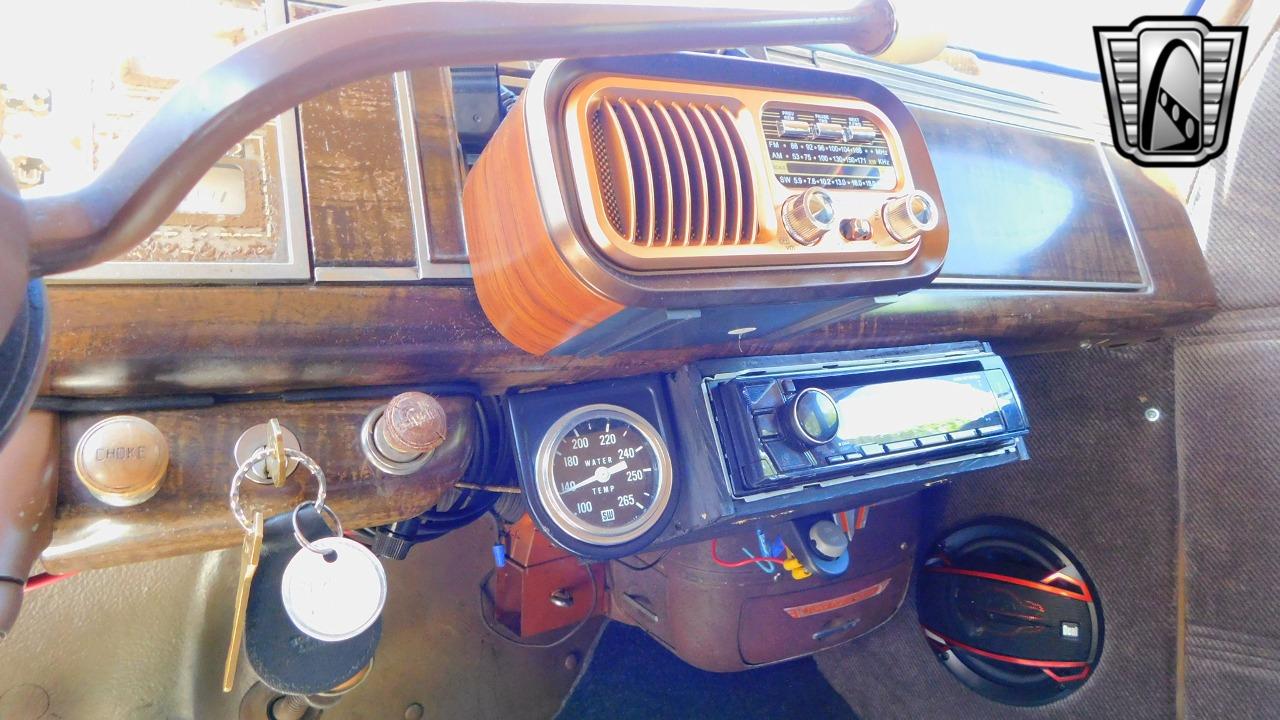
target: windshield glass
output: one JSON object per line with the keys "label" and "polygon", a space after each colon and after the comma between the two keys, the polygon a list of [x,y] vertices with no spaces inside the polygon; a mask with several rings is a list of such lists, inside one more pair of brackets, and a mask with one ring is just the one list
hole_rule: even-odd
{"label": "windshield glass", "polygon": [[950,26],[948,41],[950,46],[1007,59],[1046,63],[1095,75],[1099,68],[1092,29],[1101,25],[1128,25],[1140,16],[1194,14],[1202,3],[1183,0],[1063,0],[1055,2],[1016,0],[973,0],[959,5]]}

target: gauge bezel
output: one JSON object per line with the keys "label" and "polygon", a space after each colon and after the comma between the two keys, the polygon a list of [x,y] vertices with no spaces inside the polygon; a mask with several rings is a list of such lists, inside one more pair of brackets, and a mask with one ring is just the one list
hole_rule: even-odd
{"label": "gauge bezel", "polygon": [[[536,500],[548,519],[562,532],[577,541],[600,547],[611,547],[631,542],[645,535],[665,516],[673,493],[672,461],[666,440],[652,423],[635,411],[613,404],[597,403],[576,408],[560,416],[544,433],[535,456],[535,483],[537,490]],[[572,512],[556,490],[554,471],[554,452],[568,432],[582,422],[601,418],[612,418],[629,424],[637,430],[653,450],[657,473],[653,501],[640,518],[611,531],[584,523]]]}

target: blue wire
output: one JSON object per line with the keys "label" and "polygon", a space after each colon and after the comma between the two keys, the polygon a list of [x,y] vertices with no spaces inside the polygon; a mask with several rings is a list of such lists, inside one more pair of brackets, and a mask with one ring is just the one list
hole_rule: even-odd
{"label": "blue wire", "polygon": [[[759,557],[770,557],[767,542],[762,530],[757,529],[756,533],[761,555]],[[772,561],[758,561],[755,565],[767,574],[773,574],[777,572],[775,565]],[[743,551],[749,557],[757,557],[744,548]]]}
{"label": "blue wire", "polygon": [[771,575],[781,571],[776,567],[777,563],[766,559],[772,557],[769,549],[769,545],[762,530],[757,529],[756,533],[761,555],[756,555],[745,547],[740,548],[746,557],[751,560],[755,561],[755,564],[761,571]]}
{"label": "blue wire", "polygon": [[772,564],[765,561],[759,560],[757,556],[744,547],[742,549],[745,556],[750,559],[756,560],[755,564],[762,572],[771,573],[771,570],[766,569],[766,565],[772,566]]}

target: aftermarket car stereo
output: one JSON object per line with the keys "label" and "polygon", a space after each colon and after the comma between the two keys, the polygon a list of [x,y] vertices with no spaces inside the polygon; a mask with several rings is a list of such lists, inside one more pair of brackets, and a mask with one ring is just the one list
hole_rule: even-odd
{"label": "aftermarket car stereo", "polygon": [[736,369],[705,377],[704,388],[716,425],[733,497],[742,498],[810,484],[856,479],[861,474],[895,468],[913,468],[923,463],[952,460],[957,462],[1002,448],[1018,451],[1005,454],[1010,462],[1026,455],[1021,441],[1030,428],[1005,363],[984,344],[972,343],[964,351],[904,353],[854,361]]}

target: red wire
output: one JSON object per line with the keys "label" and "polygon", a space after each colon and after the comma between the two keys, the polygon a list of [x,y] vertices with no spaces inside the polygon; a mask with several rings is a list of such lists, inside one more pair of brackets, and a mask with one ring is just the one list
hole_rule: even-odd
{"label": "red wire", "polygon": [[77,574],[73,572],[72,573],[60,574],[57,575],[48,573],[44,573],[33,576],[28,579],[24,587],[24,593],[32,591],[53,584]]}
{"label": "red wire", "polygon": [[740,561],[725,561],[718,556],[717,549],[717,539],[712,539],[710,548],[712,560],[719,566],[732,569],[763,562],[769,562],[781,564],[785,563],[785,559],[769,557],[751,558]]}

